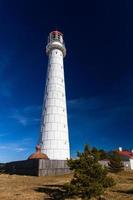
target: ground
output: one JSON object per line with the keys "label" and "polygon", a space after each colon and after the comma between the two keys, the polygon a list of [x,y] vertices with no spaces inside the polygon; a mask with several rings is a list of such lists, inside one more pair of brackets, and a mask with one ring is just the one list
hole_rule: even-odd
{"label": "ground", "polygon": [[[1,174],[0,177],[0,199],[9,200],[61,200],[65,199],[63,195],[63,192],[61,186],[62,185],[70,180],[73,174],[61,176],[47,177],[41,177],[25,176],[13,175]],[[118,175],[112,175],[114,178],[117,184],[112,188],[108,190],[105,194],[107,200],[133,200],[133,172],[123,172]]]}

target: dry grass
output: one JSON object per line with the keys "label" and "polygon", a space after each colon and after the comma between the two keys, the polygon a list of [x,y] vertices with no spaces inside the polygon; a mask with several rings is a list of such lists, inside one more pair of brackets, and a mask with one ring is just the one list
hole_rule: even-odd
{"label": "dry grass", "polygon": [[[54,187],[53,187],[55,184],[55,189],[58,189],[59,186],[64,184],[64,183],[69,181],[71,179],[72,175],[68,175],[51,177],[39,177],[27,176],[11,175],[1,174],[0,177],[0,200],[2,199],[7,200],[36,200],[53,199],[48,197],[50,192],[51,194],[53,189],[54,191]],[[48,190],[47,192],[46,189],[48,185],[51,185]],[[50,189],[51,187],[51,192],[49,191]]]}
{"label": "dry grass", "polygon": [[[72,175],[68,175],[51,177],[35,177],[27,176],[9,175],[1,174],[0,177],[0,200],[2,199],[7,200],[48,200],[65,199],[62,195],[61,185],[62,185],[67,182],[71,179]],[[122,172],[121,174],[117,175],[112,175],[116,181],[117,185],[107,191],[105,195],[108,200],[133,200],[133,172]]]}
{"label": "dry grass", "polygon": [[133,200],[133,172],[129,171],[130,172],[124,171],[126,172],[122,172],[117,175],[112,175],[116,182],[116,185],[112,188],[107,191],[106,194],[107,199],[112,200]]}

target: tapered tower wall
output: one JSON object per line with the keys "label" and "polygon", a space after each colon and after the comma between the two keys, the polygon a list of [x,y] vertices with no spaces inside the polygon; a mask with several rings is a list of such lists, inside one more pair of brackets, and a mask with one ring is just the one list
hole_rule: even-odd
{"label": "tapered tower wall", "polygon": [[[45,93],[43,107],[42,121],[41,130],[41,151],[46,154],[50,158],[48,159],[57,160],[65,160],[70,157],[69,143],[68,126],[67,118],[66,97],[65,90],[64,71],[63,58],[65,55],[66,50],[63,42],[63,38],[60,34],[60,33],[56,31],[56,32],[50,34],[50,38],[48,42],[47,48],[48,60],[48,67],[46,81]],[[55,36],[57,36],[56,40]]]}

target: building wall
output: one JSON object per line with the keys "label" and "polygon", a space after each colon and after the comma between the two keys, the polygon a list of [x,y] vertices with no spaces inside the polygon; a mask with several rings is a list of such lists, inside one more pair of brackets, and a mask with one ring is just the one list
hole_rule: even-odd
{"label": "building wall", "polygon": [[[133,170],[133,159],[128,160],[130,161],[123,161],[124,169],[125,170]],[[105,160],[101,161],[99,161],[100,164],[104,166],[108,167],[108,165],[109,161]],[[132,161],[131,162],[131,160],[132,160]]]}
{"label": "building wall", "polygon": [[123,161],[124,169],[127,170],[131,170],[131,165],[130,160],[128,161]]}
{"label": "building wall", "polygon": [[130,160],[131,170],[133,170],[133,158],[131,159]]}

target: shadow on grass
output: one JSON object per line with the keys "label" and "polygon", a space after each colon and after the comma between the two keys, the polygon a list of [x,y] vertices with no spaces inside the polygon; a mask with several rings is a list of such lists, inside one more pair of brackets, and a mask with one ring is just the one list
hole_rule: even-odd
{"label": "shadow on grass", "polygon": [[[73,197],[73,199],[75,199],[74,197],[76,196],[70,196],[66,193],[68,192],[62,187],[64,186],[58,185],[45,185],[42,187],[36,188],[35,190],[36,192],[40,192],[48,195],[48,197],[45,197],[44,200],[65,200],[66,198],[68,199],[71,197],[71,200],[72,198]],[[96,200],[107,200],[107,199],[103,197],[100,197]]]}
{"label": "shadow on grass", "polygon": [[114,192],[116,192],[128,194],[131,195],[129,194],[133,194],[133,189],[128,189],[130,190],[118,190]]}
{"label": "shadow on grass", "polygon": [[66,190],[63,189],[63,186],[59,185],[45,185],[42,187],[38,187],[40,188],[35,189],[35,191],[47,194],[49,197],[45,198],[45,200],[66,200],[64,199],[68,197]]}
{"label": "shadow on grass", "polygon": [[133,178],[128,178],[129,181],[133,181]]}

